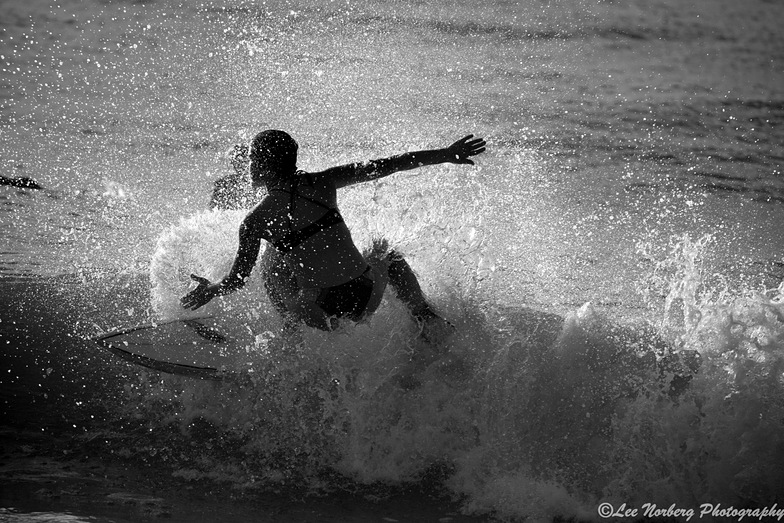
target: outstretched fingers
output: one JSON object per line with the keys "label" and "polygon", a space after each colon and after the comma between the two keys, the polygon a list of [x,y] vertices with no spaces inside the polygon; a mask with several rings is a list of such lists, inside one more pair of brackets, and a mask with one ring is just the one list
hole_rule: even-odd
{"label": "outstretched fingers", "polygon": [[468,150],[468,155],[473,156],[481,153],[486,150],[486,140],[478,138],[465,143]]}
{"label": "outstretched fingers", "polygon": [[467,158],[480,154],[486,150],[486,141],[481,138],[476,138],[471,134],[455,142],[452,147],[455,152],[455,155],[458,162],[473,165],[473,162]]}
{"label": "outstretched fingers", "polygon": [[180,300],[182,307],[186,309],[193,310],[197,309],[209,301],[210,297],[208,296],[207,289],[210,284],[208,279],[192,274],[190,278],[199,283],[198,286]]}
{"label": "outstretched fingers", "polygon": [[194,310],[198,308],[202,305],[198,291],[199,289],[193,291],[181,299],[181,304],[183,308],[190,310]]}

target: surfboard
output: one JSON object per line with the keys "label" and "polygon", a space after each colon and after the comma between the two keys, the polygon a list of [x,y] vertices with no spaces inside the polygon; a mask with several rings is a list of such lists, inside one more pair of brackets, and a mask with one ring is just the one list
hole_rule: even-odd
{"label": "surfboard", "polygon": [[165,373],[204,379],[220,380],[235,379],[237,374],[232,368],[236,363],[236,345],[231,337],[223,333],[212,316],[192,319],[176,320],[159,323],[152,323],[123,328],[102,334],[92,339],[100,346],[126,361]]}

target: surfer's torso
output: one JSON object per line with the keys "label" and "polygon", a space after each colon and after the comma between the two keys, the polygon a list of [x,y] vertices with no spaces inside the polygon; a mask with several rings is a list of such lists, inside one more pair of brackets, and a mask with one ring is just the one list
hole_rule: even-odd
{"label": "surfer's torso", "polygon": [[321,289],[339,286],[362,276],[368,265],[354,243],[349,230],[337,208],[335,184],[325,177],[316,177],[299,170],[295,179],[271,188],[267,197],[251,213],[245,221],[252,223],[257,234],[270,243],[283,257],[301,289]]}

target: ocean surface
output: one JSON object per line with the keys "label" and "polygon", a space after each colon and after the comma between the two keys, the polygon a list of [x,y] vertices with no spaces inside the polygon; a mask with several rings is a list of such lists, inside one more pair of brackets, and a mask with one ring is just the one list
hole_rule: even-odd
{"label": "ocean surface", "polygon": [[[704,505],[760,510],[784,502],[784,5],[777,0],[725,0],[335,1],[0,0],[0,440],[0,521],[376,521],[599,520],[605,508],[672,507],[699,512]],[[164,375],[124,363],[91,343],[90,337],[124,326],[185,316],[176,303],[189,287],[191,272],[218,279],[231,265],[242,211],[208,211],[213,180],[232,172],[226,151],[265,128],[285,129],[300,143],[300,168],[311,170],[413,150],[446,146],[469,133],[486,138],[489,146],[473,167],[445,165],[405,172],[339,193],[341,209],[359,246],[382,236],[407,257],[435,306],[456,326],[447,358],[421,371],[419,387],[408,390],[380,386],[418,348],[417,328],[391,292],[370,322],[329,334],[305,331],[303,345],[285,348],[277,334],[280,326],[255,274],[248,289],[210,304],[207,313],[231,317],[248,338],[243,365],[254,371],[250,383],[217,383]]]}

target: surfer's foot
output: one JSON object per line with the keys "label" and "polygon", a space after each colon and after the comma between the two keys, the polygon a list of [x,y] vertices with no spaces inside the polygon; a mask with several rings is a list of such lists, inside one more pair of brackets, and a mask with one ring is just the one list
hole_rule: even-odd
{"label": "surfer's foot", "polygon": [[412,364],[421,369],[444,357],[448,352],[448,348],[445,343],[448,338],[454,333],[455,328],[451,323],[437,315],[432,313],[428,318],[419,322],[419,338],[426,342],[423,344],[418,344],[414,353],[411,359]]}

